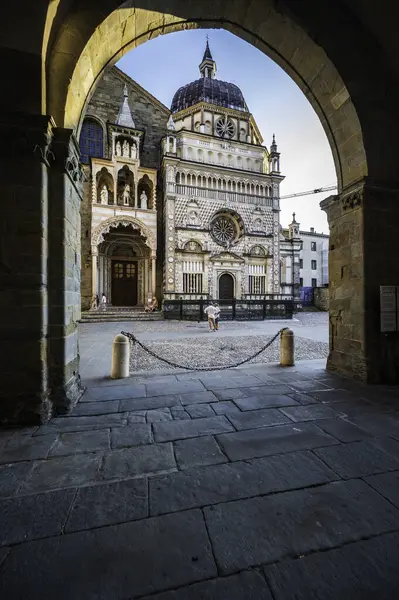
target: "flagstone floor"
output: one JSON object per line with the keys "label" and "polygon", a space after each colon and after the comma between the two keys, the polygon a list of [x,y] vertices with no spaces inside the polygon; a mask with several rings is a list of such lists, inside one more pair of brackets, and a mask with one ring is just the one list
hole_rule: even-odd
{"label": "flagstone floor", "polygon": [[292,368],[261,364],[221,372],[166,374],[92,384],[69,416],[55,418],[44,427],[0,431],[0,597],[9,600],[126,600],[130,599],[177,600],[397,599],[399,586],[399,388],[363,386],[325,372],[324,361],[302,361]]}

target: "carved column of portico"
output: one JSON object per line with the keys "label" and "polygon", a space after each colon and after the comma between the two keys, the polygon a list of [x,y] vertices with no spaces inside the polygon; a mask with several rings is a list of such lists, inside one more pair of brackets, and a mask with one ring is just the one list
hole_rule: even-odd
{"label": "carved column of portico", "polygon": [[356,184],[342,191],[341,195],[331,196],[320,203],[327,214],[330,230],[329,265],[330,312],[330,351],[326,368],[372,383],[399,383],[399,332],[380,333],[380,285],[399,285],[399,262],[397,258],[397,235],[399,219],[399,183],[382,185],[365,178]]}
{"label": "carved column of portico", "polygon": [[83,391],[80,380],[77,320],[80,315],[80,275],[81,271],[80,248],[80,206],[82,198],[82,186],[84,174],[79,161],[80,154],[77,142],[71,130],[56,128],[51,148],[55,158],[54,164],[50,172],[49,187],[51,201],[49,205],[49,374],[51,389],[51,399],[56,412],[63,413],[76,403]]}
{"label": "carved column of portico", "polygon": [[156,256],[152,254],[151,261],[151,289],[153,297],[156,296]]}
{"label": "carved column of portico", "polygon": [[98,274],[98,249],[96,246],[92,246],[92,253],[91,251],[92,259],[92,297],[94,298],[98,292],[98,280],[97,282]]}
{"label": "carved column of portico", "polygon": [[4,113],[0,114],[0,163],[1,179],[0,226],[0,317],[2,358],[0,388],[0,421],[5,423],[44,422],[50,417],[52,408],[49,396],[48,367],[48,275],[47,270],[48,248],[48,174],[52,160],[50,146],[55,124],[51,117],[24,113]]}

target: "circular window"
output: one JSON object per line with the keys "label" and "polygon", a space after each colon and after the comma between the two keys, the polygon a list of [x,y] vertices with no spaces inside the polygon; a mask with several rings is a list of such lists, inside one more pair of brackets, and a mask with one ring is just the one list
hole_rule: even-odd
{"label": "circular window", "polygon": [[215,242],[220,245],[225,247],[229,247],[236,243],[239,237],[240,232],[238,224],[232,216],[228,214],[219,214],[212,219],[210,226],[210,232]]}
{"label": "circular window", "polygon": [[235,127],[233,121],[226,116],[224,117],[220,117],[216,122],[216,132],[218,136],[225,138],[231,139],[233,136],[235,131]]}

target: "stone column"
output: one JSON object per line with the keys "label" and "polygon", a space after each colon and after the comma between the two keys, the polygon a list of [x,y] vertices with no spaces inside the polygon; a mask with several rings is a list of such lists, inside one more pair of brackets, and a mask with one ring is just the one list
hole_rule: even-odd
{"label": "stone column", "polygon": [[48,374],[48,273],[47,265],[48,255],[48,174],[53,157],[50,148],[55,125],[51,117],[24,113],[8,113],[2,112],[0,116],[0,161],[1,175],[0,232],[0,316],[2,359],[0,389],[0,421],[7,424],[29,422],[38,424],[49,419],[52,412]]}
{"label": "stone column", "polygon": [[92,297],[94,297],[98,292],[97,273],[98,275],[98,251],[97,247],[92,246]]}
{"label": "stone column", "polygon": [[51,387],[51,399],[56,413],[63,413],[70,409],[78,400],[83,391],[80,379],[77,319],[80,311],[80,275],[81,271],[80,258],[80,208],[82,197],[82,184],[84,176],[79,160],[79,147],[72,130],[57,128],[54,132],[53,142],[51,148],[55,158],[54,164],[49,173],[49,195],[51,199],[49,203],[49,317],[49,380]]}
{"label": "stone column", "polygon": [[156,296],[156,257],[152,255],[151,262],[151,288],[153,296]]}
{"label": "stone column", "polygon": [[[148,297],[150,290],[151,292],[149,285],[149,261],[146,257],[146,259],[144,259],[144,304],[148,303],[147,302]],[[139,303],[140,301],[142,299],[139,299]]]}
{"label": "stone column", "polygon": [[397,228],[399,221],[399,183],[381,186],[365,178],[338,195],[329,197],[321,202],[321,207],[327,214],[330,230],[329,265],[330,315],[329,321],[330,347],[327,368],[370,383],[399,383],[399,332],[380,333],[380,285],[399,285],[399,262],[391,258],[397,255]]}

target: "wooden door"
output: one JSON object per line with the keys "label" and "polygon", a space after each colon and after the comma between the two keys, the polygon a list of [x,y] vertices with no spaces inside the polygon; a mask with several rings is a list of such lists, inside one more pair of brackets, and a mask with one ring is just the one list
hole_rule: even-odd
{"label": "wooden door", "polygon": [[234,298],[234,280],[231,274],[226,273],[220,276],[219,283],[219,299],[226,299],[226,300]]}
{"label": "wooden door", "polygon": [[112,306],[135,306],[137,303],[137,262],[117,260],[114,260],[112,266]]}

